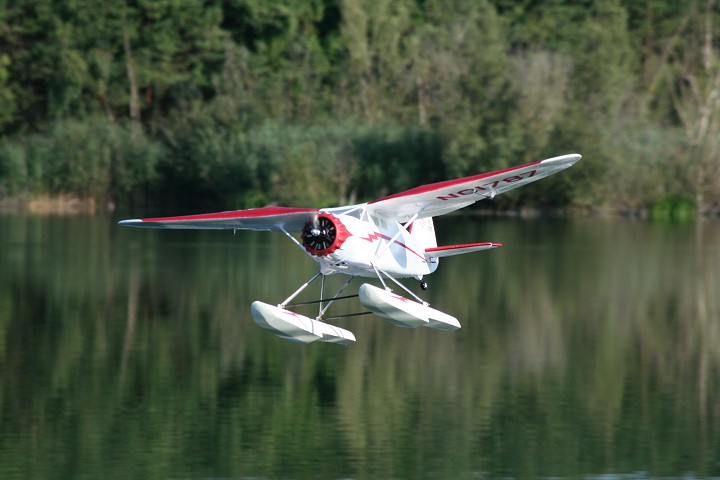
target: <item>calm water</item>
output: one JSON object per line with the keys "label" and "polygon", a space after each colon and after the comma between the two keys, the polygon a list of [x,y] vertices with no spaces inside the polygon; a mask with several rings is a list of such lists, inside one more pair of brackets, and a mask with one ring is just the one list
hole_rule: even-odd
{"label": "calm water", "polygon": [[[359,339],[353,346],[289,344],[256,327],[248,313],[254,299],[278,303],[314,273],[314,264],[282,235],[259,233],[152,231],[116,227],[113,219],[0,217],[0,478],[534,478],[631,478],[720,476],[720,222],[704,222],[682,227],[614,220],[486,220],[469,217],[442,218],[437,224],[441,243],[503,242],[503,249],[442,260],[425,296],[435,307],[457,316],[464,327],[456,332],[400,329],[372,316],[338,321]],[[358,311],[355,303],[335,311]]]}

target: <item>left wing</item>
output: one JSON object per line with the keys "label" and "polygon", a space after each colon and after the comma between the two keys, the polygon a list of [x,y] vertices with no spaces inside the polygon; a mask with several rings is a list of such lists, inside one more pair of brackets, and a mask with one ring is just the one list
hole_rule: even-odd
{"label": "left wing", "polygon": [[297,232],[301,231],[307,220],[318,214],[319,210],[311,208],[264,207],[251,209],[182,216],[123,220],[118,223],[127,226],[150,228],[179,229],[230,229],[261,230]]}
{"label": "left wing", "polygon": [[486,198],[492,198],[496,195],[527,184],[558,172],[571,166],[582,157],[578,154],[570,154],[494,172],[420,186],[409,190],[368,202],[367,211],[371,214],[394,219],[400,222],[408,221],[417,213],[417,219],[441,215],[459,209]]}

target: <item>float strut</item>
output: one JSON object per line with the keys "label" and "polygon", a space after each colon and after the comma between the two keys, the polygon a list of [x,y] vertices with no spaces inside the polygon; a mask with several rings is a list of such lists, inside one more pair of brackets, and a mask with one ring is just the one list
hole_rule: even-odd
{"label": "float strut", "polygon": [[[306,282],[297,290],[285,300],[285,301],[278,305],[281,308],[285,308],[286,305],[306,288],[322,274],[319,272],[315,275],[312,278]],[[324,275],[323,278],[324,280]]]}

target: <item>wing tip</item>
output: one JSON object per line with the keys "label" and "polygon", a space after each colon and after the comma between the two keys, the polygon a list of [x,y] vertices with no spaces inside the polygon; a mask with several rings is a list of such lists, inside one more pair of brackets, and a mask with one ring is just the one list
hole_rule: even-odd
{"label": "wing tip", "polygon": [[582,155],[575,153],[573,153],[550,158],[545,160],[541,160],[540,164],[547,165],[555,165],[555,164],[569,167],[581,159]]}
{"label": "wing tip", "polygon": [[127,226],[139,226],[143,223],[143,219],[129,219],[125,220],[118,221],[118,225]]}

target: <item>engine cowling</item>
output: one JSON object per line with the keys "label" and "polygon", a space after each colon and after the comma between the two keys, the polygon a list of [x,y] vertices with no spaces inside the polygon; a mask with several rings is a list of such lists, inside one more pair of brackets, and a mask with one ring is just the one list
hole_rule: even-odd
{"label": "engine cowling", "polygon": [[302,244],[309,253],[316,256],[326,256],[331,254],[341,247],[344,242],[349,238],[350,234],[344,224],[335,216],[328,213],[320,213],[307,221],[301,233]]}

